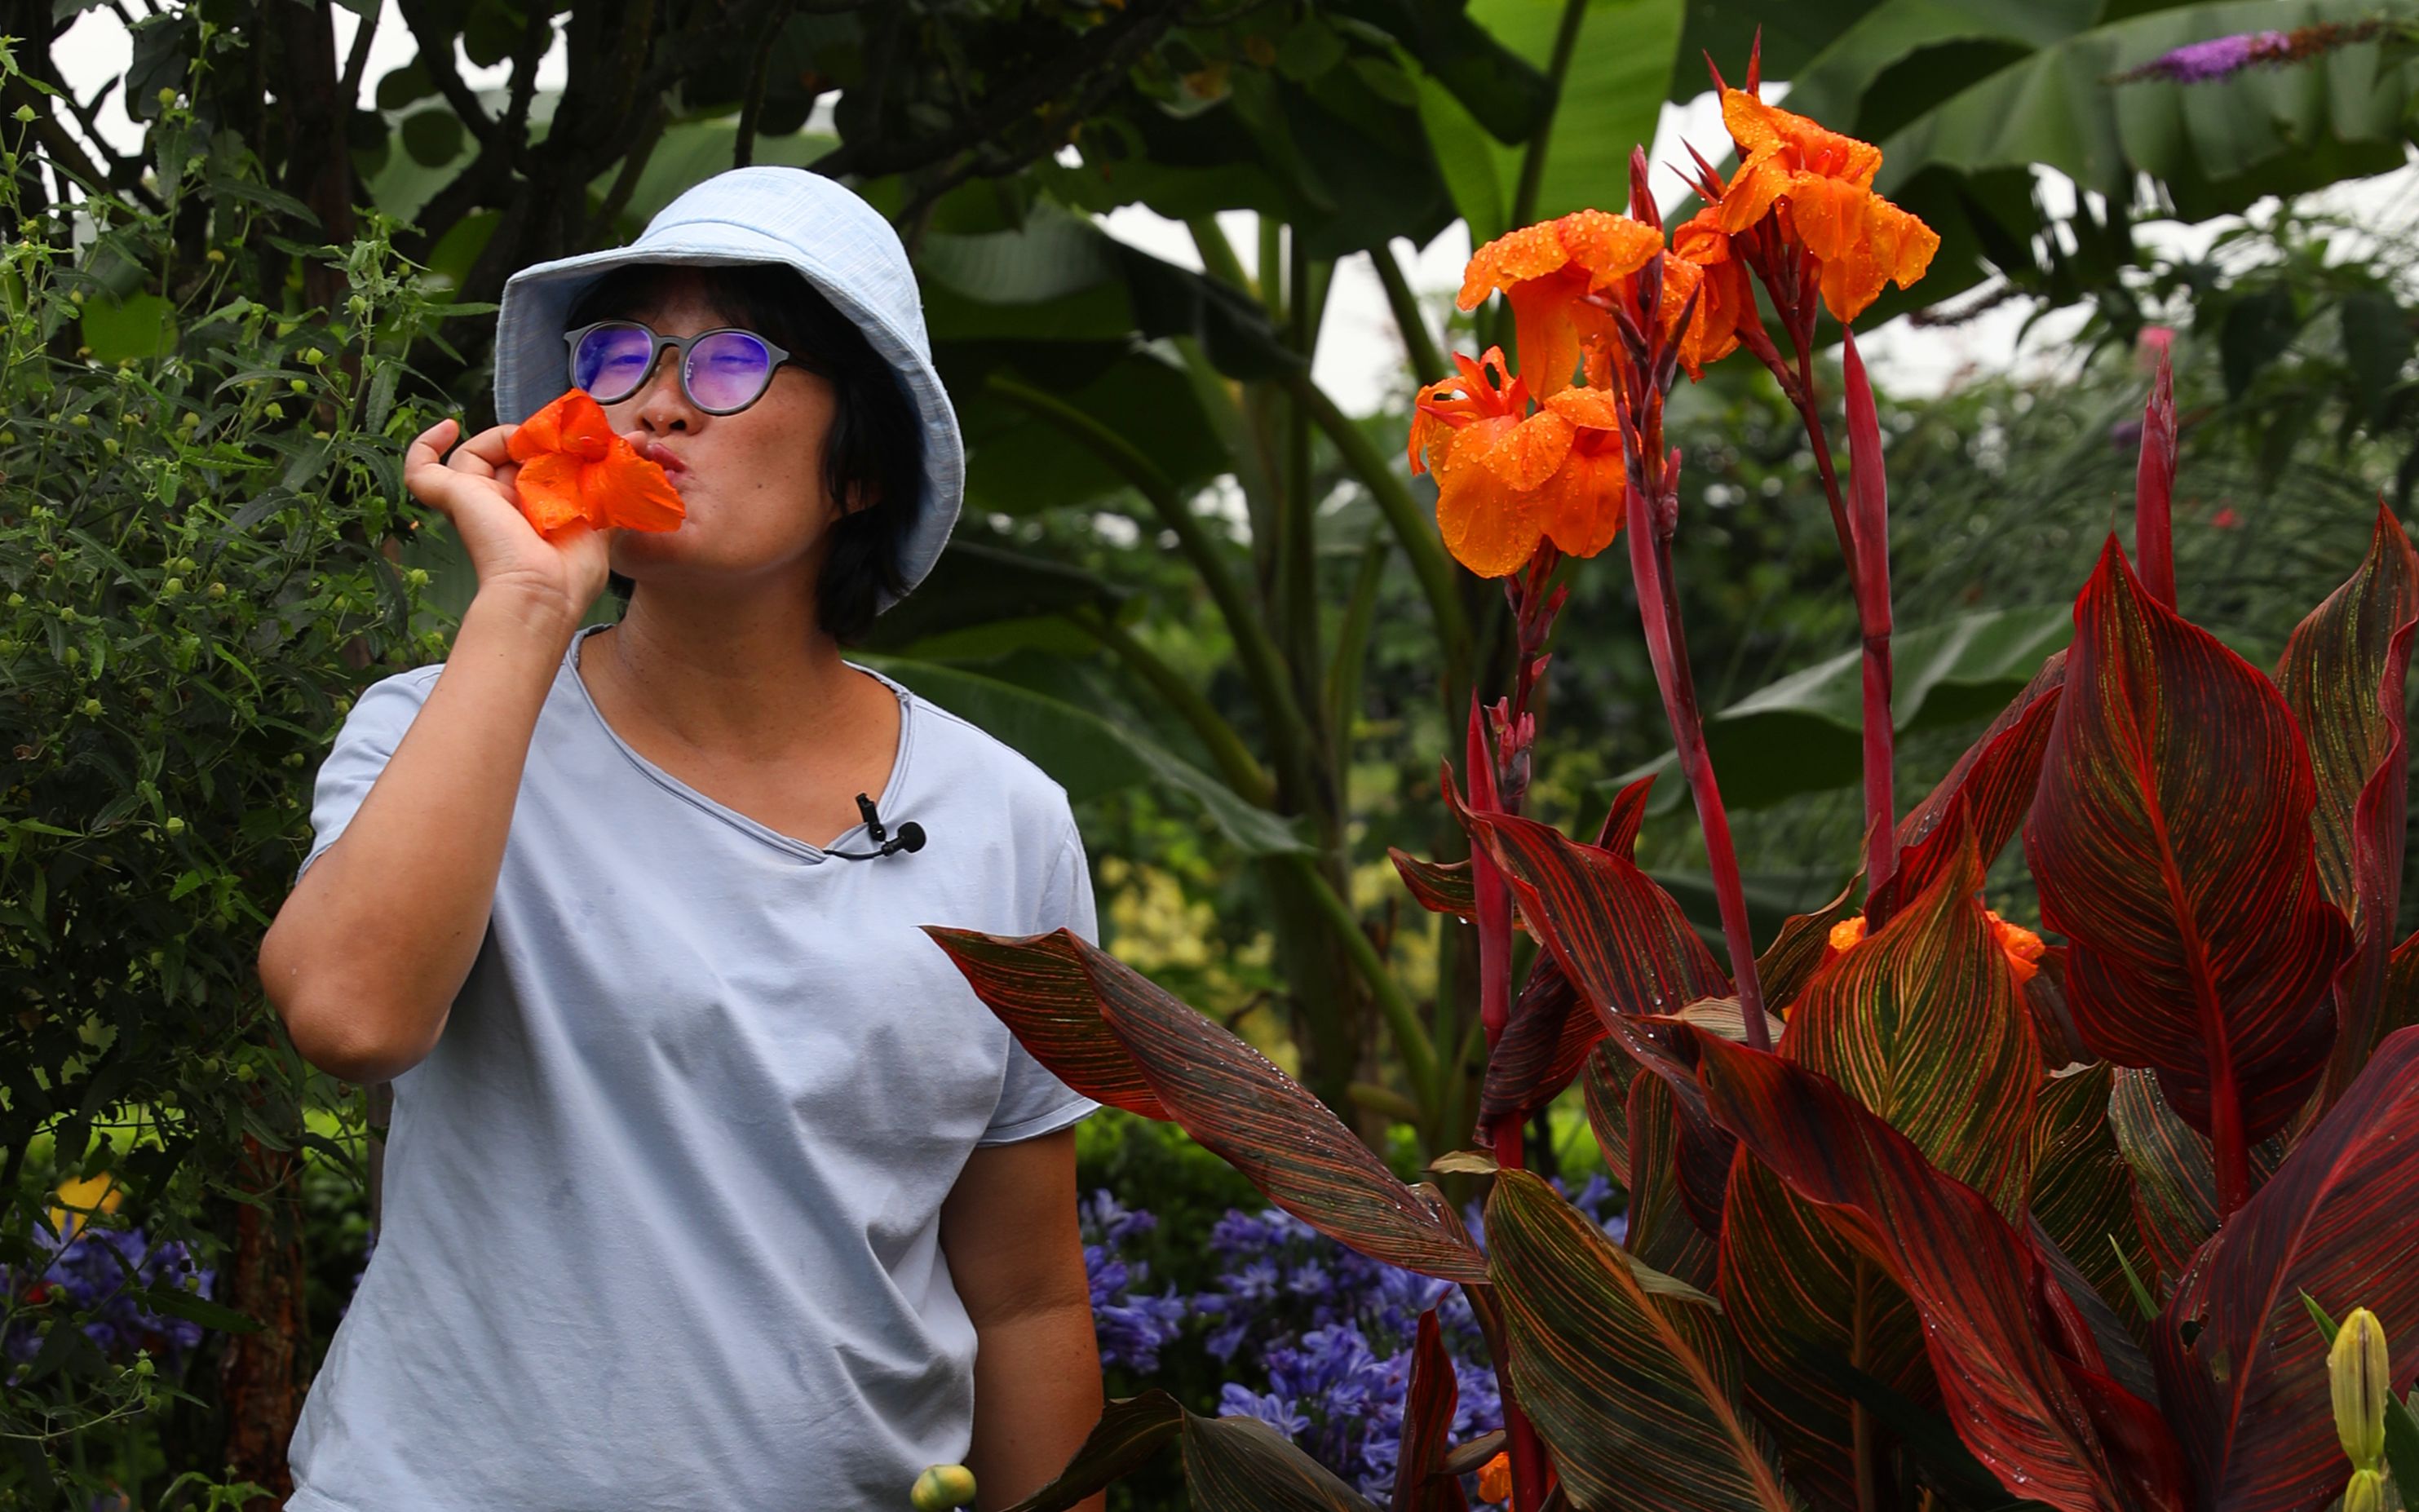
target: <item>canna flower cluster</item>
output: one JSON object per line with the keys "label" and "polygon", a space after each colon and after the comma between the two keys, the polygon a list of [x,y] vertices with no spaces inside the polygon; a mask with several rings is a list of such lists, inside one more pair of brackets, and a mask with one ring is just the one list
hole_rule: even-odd
{"label": "canna flower cluster", "polygon": [[1501,293],[1514,314],[1520,372],[1495,347],[1419,391],[1409,444],[1410,468],[1437,477],[1439,529],[1449,552],[1473,574],[1502,579],[1528,565],[1545,542],[1562,556],[1594,557],[1610,544],[1623,521],[1635,456],[1659,461],[1659,417],[1640,414],[1642,399],[1669,389],[1673,363],[1692,377],[1746,344],[1790,385],[1799,382],[1763,327],[1755,288],[1760,281],[1800,353],[1810,344],[1818,307],[1844,325],[1865,312],[1889,283],[1906,288],[1924,274],[1940,243],[1935,231],[1872,189],[1883,158],[1878,148],[1761,100],[1751,63],[1747,89],[1721,87],[1724,117],[1740,162],[1726,183],[1699,160],[1703,208],[1666,238],[1641,180],[1628,216],[1590,208],[1513,231],[1475,250],[1456,301],[1466,311]]}

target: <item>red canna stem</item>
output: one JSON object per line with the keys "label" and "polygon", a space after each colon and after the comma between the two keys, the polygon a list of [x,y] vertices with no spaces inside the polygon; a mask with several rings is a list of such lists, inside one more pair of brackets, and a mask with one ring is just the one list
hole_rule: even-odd
{"label": "red canna stem", "polygon": [[[1868,841],[1868,897],[1877,894],[1895,873],[1897,862],[1894,796],[1894,732],[1890,640],[1893,627],[1888,564],[1888,527],[1887,484],[1875,401],[1853,332],[1843,328],[1846,424],[1852,471],[1852,578],[1860,624],[1863,656],[1863,758]],[[1884,920],[1869,917],[1868,927],[1877,929]]]}
{"label": "red canna stem", "polygon": [[[1677,607],[1670,552],[1670,526],[1661,524],[1634,476],[1628,486],[1625,527],[1647,645],[1681,762],[1694,797],[1705,841],[1722,926],[1749,1045],[1757,1050],[1770,1049],[1751,934],[1733,839],[1707,748]],[[1670,501],[1675,492],[1664,479],[1675,480],[1679,455],[1674,451],[1656,492]]]}
{"label": "red canna stem", "polygon": [[2176,609],[2178,605],[2172,545],[2171,498],[2177,450],[2177,424],[2170,359],[2162,347],[2151,394],[2146,406],[2136,481],[2136,550],[2142,582],[2167,609]]}

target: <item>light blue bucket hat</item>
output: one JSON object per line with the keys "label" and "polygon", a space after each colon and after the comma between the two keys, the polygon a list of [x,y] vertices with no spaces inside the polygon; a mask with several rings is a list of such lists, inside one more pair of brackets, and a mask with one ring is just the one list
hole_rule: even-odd
{"label": "light blue bucket hat", "polygon": [[[960,511],[964,483],[963,446],[954,411],[931,359],[918,287],[903,246],[890,224],[865,200],[835,180],[795,167],[757,165],[722,172],[687,190],[654,217],[635,243],[537,264],[513,274],[504,287],[498,316],[494,395],[499,420],[517,424],[570,387],[564,337],[568,316],[581,295],[608,271],[631,263],[713,266],[775,263],[790,266],[863,332],[873,348],[892,368],[921,420],[923,486],[901,548],[901,579],[911,590],[928,573],[945,548]],[[876,608],[885,610],[897,599],[885,591]]]}

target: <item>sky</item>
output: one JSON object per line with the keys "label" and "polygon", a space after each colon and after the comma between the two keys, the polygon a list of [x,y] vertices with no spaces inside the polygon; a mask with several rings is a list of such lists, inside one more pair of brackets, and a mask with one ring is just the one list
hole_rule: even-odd
{"label": "sky", "polygon": [[[1884,390],[1908,396],[1938,393],[1974,371],[2052,371],[2069,356],[2064,344],[2086,318],[2082,309],[2054,311],[2028,326],[2039,308],[2034,301],[2012,300],[1961,326],[1918,328],[1901,318],[1858,335],[1862,353]],[[1400,338],[1369,260],[1353,256],[1335,269],[1313,373],[1317,381],[1350,413],[1369,413],[1407,379]],[[54,49],[54,57],[80,99],[125,69],[131,45],[123,23],[110,8],[85,10]],[[2419,166],[2337,187],[2318,197],[2320,204],[2376,228],[2378,235],[2407,237],[2419,229]],[[1684,105],[1666,105],[1651,152],[1658,201],[1674,206],[1686,193],[1669,164],[1685,157],[1680,144],[1692,141],[1718,162],[1727,147],[1717,101],[1708,94]],[[1409,283],[1436,307],[1457,287],[1470,250],[1466,230],[1457,224],[1425,247],[1396,242]],[[1109,234],[1189,268],[1201,266],[1186,228],[1141,206],[1128,206],[1101,219]],[[409,63],[418,52],[392,0],[386,0],[364,75],[365,94],[387,72]],[[2153,223],[2136,228],[2144,244],[2179,253],[2203,251],[2231,221],[2191,226]],[[119,150],[131,150],[142,134],[113,95],[98,117],[102,131]],[[1220,218],[1247,270],[1256,260],[1257,231],[1251,212],[1231,212]],[[474,88],[501,86],[509,71],[505,64],[483,69],[457,56],[460,70]],[[2058,175],[2043,172],[2043,196],[2052,208],[2072,208],[2075,189]],[[538,87],[560,87],[565,64],[561,38],[539,69]],[[361,21],[341,5],[335,10],[338,55],[347,53]],[[2360,255],[2361,241],[2350,239],[2337,255]],[[1786,85],[1767,85],[1768,98],[1781,100]]]}

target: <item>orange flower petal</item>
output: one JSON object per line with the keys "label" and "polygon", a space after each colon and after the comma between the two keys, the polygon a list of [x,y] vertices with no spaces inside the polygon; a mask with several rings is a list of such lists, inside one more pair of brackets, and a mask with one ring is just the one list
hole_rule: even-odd
{"label": "orange flower petal", "polygon": [[601,507],[604,524],[645,532],[661,532],[675,529],[686,517],[685,506],[661,465],[639,455],[627,440],[614,435],[605,460],[584,467],[582,482],[592,507]]}
{"label": "orange flower petal", "polygon": [[1549,407],[1516,424],[1478,457],[1504,487],[1518,491],[1531,491],[1539,487],[1561,468],[1571,448],[1575,429],[1563,415]]}
{"label": "orange flower petal", "polygon": [[1789,169],[1849,182],[1860,188],[1870,187],[1882,161],[1880,150],[1872,145],[1830,131],[1811,119],[1767,104],[1749,92],[1726,88],[1722,100],[1724,122],[1738,147],[1744,166],[1759,159],[1781,158]]}
{"label": "orange flower petal", "polygon": [[1599,553],[1613,540],[1623,521],[1626,505],[1626,472],[1619,440],[1596,430],[1591,444],[1573,447],[1562,468],[1539,488],[1538,517],[1543,530],[1564,554],[1586,559]]}
{"label": "orange flower petal", "polygon": [[534,455],[521,465],[513,484],[522,514],[542,535],[550,535],[587,517],[582,501],[579,474],[581,464],[568,455],[557,452]]}
{"label": "orange flower petal", "polygon": [[1866,921],[1864,916],[1860,914],[1836,923],[1828,933],[1827,942],[1831,949],[1844,951],[1862,942],[1866,933]]}
{"label": "orange flower petal", "polygon": [[1507,297],[1514,312],[1523,377],[1541,399],[1570,386],[1580,355],[1581,336],[1573,317],[1573,301],[1585,291],[1582,279],[1557,277],[1532,280],[1512,285]]}
{"label": "orange flower petal", "polygon": [[1577,428],[1617,433],[1620,425],[1618,401],[1615,395],[1604,389],[1575,387],[1554,395],[1546,402],[1546,408]]}
{"label": "orange flower petal", "polygon": [[1506,487],[1483,459],[1519,423],[1506,416],[1477,421],[1461,430],[1436,472],[1439,480],[1438,518],[1440,532],[1449,552],[1473,573],[1489,578],[1506,576],[1528,561],[1540,538],[1534,493]]}
{"label": "orange flower petal", "polygon": [[1831,179],[1805,177],[1791,186],[1792,217],[1804,244],[1823,264],[1821,278],[1824,302],[1836,320],[1848,321],[1868,308],[1888,281],[1905,287],[1922,275],[1939,243],[1938,236],[1918,218],[1869,191]]}
{"label": "orange flower petal", "polygon": [[644,531],[671,531],[685,518],[686,509],[661,466],[639,455],[632,445],[615,432],[601,407],[586,392],[573,388],[516,427],[507,441],[507,453],[521,465],[514,485],[523,514],[542,534],[550,535],[581,519],[597,528],[619,525]]}
{"label": "orange flower petal", "polygon": [[1501,1502],[1509,1498],[1513,1492],[1512,1477],[1507,1452],[1500,1452],[1478,1469],[1477,1475],[1478,1494],[1486,1502]]}
{"label": "orange flower petal", "polygon": [[1548,222],[1512,231],[1477,248],[1466,267],[1464,284],[1456,301],[1464,311],[1475,309],[1491,292],[1508,289],[1516,284],[1541,277],[1563,269],[1569,261],[1557,223]]}
{"label": "orange flower petal", "polygon": [[2019,987],[2040,973],[2039,962],[2045,949],[2043,941],[2033,932],[2005,920],[1995,911],[1986,910],[1986,922],[1995,939],[2006,956]]}

